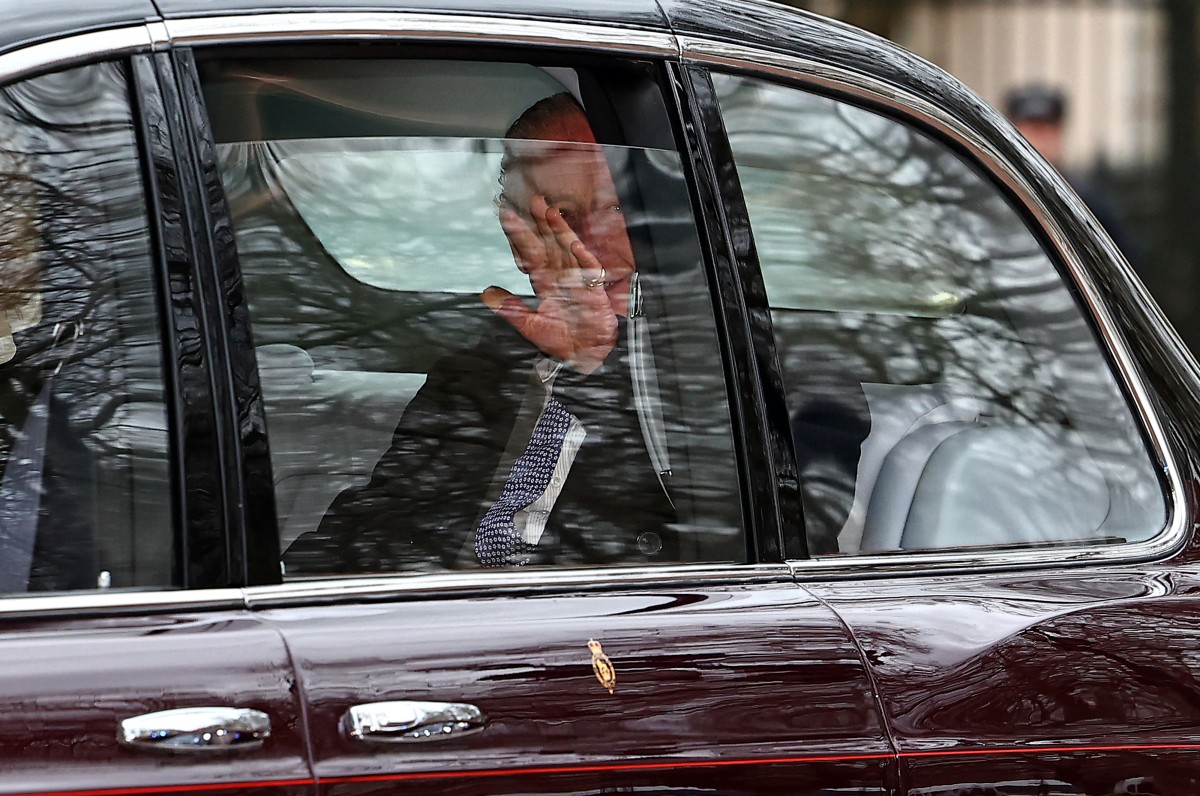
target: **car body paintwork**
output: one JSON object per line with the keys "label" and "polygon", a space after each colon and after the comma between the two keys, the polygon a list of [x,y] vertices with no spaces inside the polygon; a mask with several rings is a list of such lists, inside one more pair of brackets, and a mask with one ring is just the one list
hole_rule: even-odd
{"label": "car body paintwork", "polygon": [[[13,619],[0,624],[0,699],[5,719],[0,724],[0,793],[98,792],[119,784],[127,792],[186,792],[202,788],[299,796],[311,788],[300,703],[282,639],[276,631],[245,610],[95,618]],[[164,710],[215,706],[255,708],[271,716],[271,740],[259,750],[206,756],[128,750],[118,744],[118,725],[122,720]]]}
{"label": "car body paintwork", "polygon": [[1124,793],[1121,783],[1141,781],[1146,793],[1188,793],[1200,786],[1200,770],[1194,758],[1200,749],[1200,686],[1195,675],[1200,659],[1195,576],[1172,566],[1082,572],[1070,571],[906,579],[890,582],[813,584],[809,587],[851,625],[873,672],[902,763],[904,780],[912,793],[951,793],[965,782],[997,788],[998,793],[1019,793],[1016,783],[1056,781],[1066,794]]}
{"label": "car body paintwork", "polygon": [[[862,793],[884,793],[892,753],[859,652],[834,614],[792,583],[747,586],[530,596],[515,599],[475,598],[268,610],[262,613],[286,637],[309,703],[315,774],[328,794],[365,794],[386,781],[408,792],[434,793],[451,786],[456,793],[576,792],[617,786],[698,789],[702,792],[808,793],[836,787]],[[340,720],[350,706],[400,699],[474,703],[488,718],[485,731],[434,742],[369,743],[347,737]],[[598,640],[617,673],[611,695],[594,673],[588,641]]]}

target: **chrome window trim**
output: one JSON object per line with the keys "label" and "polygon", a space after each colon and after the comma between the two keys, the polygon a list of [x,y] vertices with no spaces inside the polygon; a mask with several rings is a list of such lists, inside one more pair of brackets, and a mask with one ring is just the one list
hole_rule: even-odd
{"label": "chrome window trim", "polygon": [[788,563],[751,565],[723,564],[691,564],[630,567],[451,571],[431,573],[400,573],[370,576],[331,576],[323,579],[250,587],[197,590],[172,589],[0,595],[0,619],[28,617],[65,618],[221,610],[257,610],[302,605],[444,597],[463,597],[608,590],[665,586],[682,589],[690,586],[739,585],[768,583],[794,585],[795,581]]}
{"label": "chrome window trim", "polygon": [[433,597],[490,596],[499,593],[520,594],[665,586],[676,588],[702,585],[764,583],[795,584],[791,569],[786,563],[755,565],[705,564],[599,568],[484,570],[346,577],[332,576],[325,579],[244,588],[246,607],[252,610],[304,604]]}
{"label": "chrome window trim", "polygon": [[[1186,541],[1191,519],[1179,466],[1129,350],[1096,285],[1059,224],[1009,160],[970,127],[930,103],[880,79],[818,61],[702,37],[682,36],[680,42],[683,60],[707,67],[726,68],[829,90],[884,106],[901,118],[915,118],[957,143],[1009,189],[1046,233],[1079,289],[1097,326],[1102,342],[1115,359],[1119,378],[1133,400],[1134,411],[1146,432],[1168,487],[1167,504],[1168,520],[1164,529],[1149,540],[1116,545],[1077,545],[1018,551],[892,552],[881,555],[858,555],[807,560],[794,559],[787,562],[797,580],[896,574],[915,575],[957,570],[1007,569],[1030,566],[1126,563],[1164,557],[1177,551]],[[1113,261],[1125,262],[1110,240],[1104,239],[1106,252]],[[1091,214],[1075,197],[1076,208]]]}
{"label": "chrome window trim", "polygon": [[464,41],[593,49],[675,57],[680,54],[676,37],[665,32],[584,22],[525,20],[509,17],[472,14],[441,14],[399,11],[395,12],[288,12],[171,19],[164,22],[166,33],[172,44],[184,46],[334,39],[341,40],[385,40],[396,37],[429,41]]}
{"label": "chrome window trim", "polygon": [[170,43],[169,35],[165,24],[162,20],[147,23],[146,28],[152,43],[152,47],[155,51],[166,49]]}
{"label": "chrome window trim", "polygon": [[245,597],[242,589],[236,588],[198,590],[88,591],[0,596],[0,618],[8,619],[28,616],[74,618],[128,614],[144,615],[153,613],[245,609]]}
{"label": "chrome window trim", "polygon": [[41,72],[65,68],[84,62],[104,58],[116,58],[150,50],[153,46],[153,37],[148,25],[140,24],[135,26],[123,27],[78,34],[54,40],[29,45],[0,54],[0,84],[15,81]]}

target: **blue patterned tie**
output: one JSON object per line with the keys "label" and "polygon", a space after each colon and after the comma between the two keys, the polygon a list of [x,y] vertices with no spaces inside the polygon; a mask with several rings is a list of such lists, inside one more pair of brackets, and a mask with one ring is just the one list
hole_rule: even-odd
{"label": "blue patterned tie", "polygon": [[570,427],[572,416],[559,401],[551,396],[547,400],[543,410],[533,429],[529,442],[523,454],[514,461],[503,489],[497,500],[481,520],[476,530],[475,553],[480,563],[486,567],[528,564],[532,547],[524,541],[514,522],[515,514],[535,501],[545,492],[558,461],[566,435]]}

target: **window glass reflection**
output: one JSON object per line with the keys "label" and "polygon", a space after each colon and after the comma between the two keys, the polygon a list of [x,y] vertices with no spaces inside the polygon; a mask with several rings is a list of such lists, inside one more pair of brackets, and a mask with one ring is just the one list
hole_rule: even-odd
{"label": "window glass reflection", "polygon": [[[513,566],[745,561],[731,432],[709,298],[678,153],[657,147],[598,142],[589,115],[572,90],[582,80],[574,71],[501,64],[499,72],[520,83],[484,96],[476,86],[457,101],[432,88],[497,65],[415,62],[328,63],[318,72],[291,64],[209,64],[205,89],[213,118],[222,120],[239,97],[259,97],[248,112],[265,120],[236,127],[217,123],[221,164],[246,280],[269,427],[284,562],[287,577]],[[327,76],[372,69],[381,89],[328,105]],[[281,123],[270,110],[293,101],[310,104],[295,126]],[[458,113],[456,101],[480,106],[478,117]],[[407,85],[402,96],[387,97],[397,82]]]}
{"label": "window glass reflection", "polygon": [[1149,538],[1164,526],[1165,508],[1160,485],[1132,417],[1088,324],[1040,244],[996,188],[944,144],[886,117],[795,89],[746,78],[713,76],[750,214],[789,394],[811,549],[823,554],[986,546],[1017,548],[1062,543],[1116,543]]}
{"label": "window glass reflection", "polygon": [[0,90],[0,592],[171,585],[174,554],[160,344],[141,171],[122,64],[99,64],[28,80]]}

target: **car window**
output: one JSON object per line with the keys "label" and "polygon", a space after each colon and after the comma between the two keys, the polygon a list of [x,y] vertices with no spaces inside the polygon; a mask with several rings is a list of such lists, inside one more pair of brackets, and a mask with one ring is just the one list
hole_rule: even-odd
{"label": "car window", "polygon": [[640,64],[596,70],[526,64],[409,59],[223,60],[213,56],[200,67],[246,286],[268,427],[285,577],[510,566],[738,562],[746,559],[729,416],[709,299],[682,169],[651,67]]}
{"label": "car window", "polygon": [[43,76],[0,87],[0,593],[172,585],[174,538],[159,326],[142,177],[124,66],[108,62]]}
{"label": "car window", "polygon": [[1019,548],[1069,543],[1107,544],[1148,539],[1165,526],[1163,490],[1132,415],[1091,327],[1038,239],[993,183],[946,145],[909,125],[833,99],[757,79],[717,74],[713,78],[744,194],[770,304],[801,475],[810,548],[820,555],[974,547]]}

